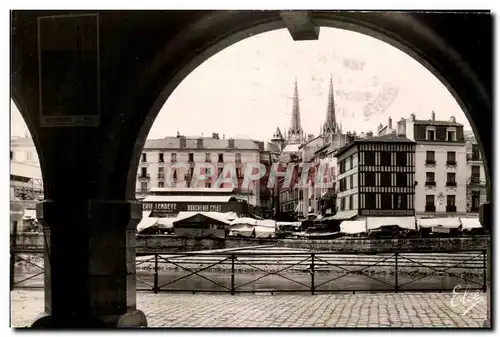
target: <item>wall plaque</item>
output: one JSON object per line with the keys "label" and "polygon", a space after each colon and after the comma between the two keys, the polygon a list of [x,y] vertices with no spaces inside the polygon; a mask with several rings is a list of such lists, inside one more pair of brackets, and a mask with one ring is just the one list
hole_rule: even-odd
{"label": "wall plaque", "polygon": [[99,122],[100,95],[99,90],[100,75],[99,66],[99,14],[83,14],[81,15],[69,15],[38,18],[38,46],[39,68],[39,101],[41,126],[52,127],[71,126],[75,127],[84,126],[97,126]]}

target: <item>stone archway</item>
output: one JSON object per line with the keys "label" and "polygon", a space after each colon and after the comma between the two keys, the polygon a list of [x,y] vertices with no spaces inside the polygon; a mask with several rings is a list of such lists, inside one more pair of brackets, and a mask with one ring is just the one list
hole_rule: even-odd
{"label": "stone archway", "polygon": [[[146,324],[144,314],[135,308],[135,228],[141,217],[141,207],[135,200],[135,183],[140,154],[153,121],[169,95],[186,76],[206,59],[228,46],[251,35],[287,26],[280,11],[99,11],[99,66],[100,82],[95,84],[100,95],[99,122],[95,126],[41,127],[37,20],[42,16],[69,14],[61,11],[13,11],[12,28],[12,96],[25,120],[36,144],[43,175],[45,200],[39,207],[39,217],[44,223],[47,239],[46,256],[50,261],[45,277],[45,301],[46,315],[34,325],[41,327],[54,327],[138,325]],[[408,53],[430,69],[448,88],[462,107],[473,128],[485,158],[489,200],[491,200],[492,164],[492,75],[491,16],[422,13],[338,12],[312,11],[295,24],[288,24],[293,36],[315,37],[317,25],[355,30],[388,42]],[[75,99],[83,95],[75,88]],[[72,276],[71,284],[67,283],[68,275]],[[491,216],[484,224],[492,224]],[[43,78],[51,79],[50,71]]]}

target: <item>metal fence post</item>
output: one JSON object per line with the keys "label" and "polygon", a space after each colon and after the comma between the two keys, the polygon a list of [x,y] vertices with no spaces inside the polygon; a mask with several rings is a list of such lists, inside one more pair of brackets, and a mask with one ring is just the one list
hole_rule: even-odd
{"label": "metal fence post", "polygon": [[311,264],[310,268],[311,278],[311,295],[314,295],[315,291],[315,254],[313,253],[311,253]]}
{"label": "metal fence post", "polygon": [[231,254],[231,295],[234,295],[235,290],[234,285],[235,287],[235,258],[234,254]]}
{"label": "metal fence post", "polygon": [[486,293],[487,291],[487,251],[485,250],[483,250],[483,292]]}
{"label": "metal fence post", "polygon": [[158,254],[155,254],[155,258],[154,273],[154,285],[153,290],[156,295],[158,292]]}
{"label": "metal fence post", "polygon": [[17,231],[18,223],[17,221],[13,221],[13,225],[11,235],[10,256],[10,291],[14,290],[15,280],[15,254],[17,239]]}
{"label": "metal fence post", "polygon": [[399,253],[396,252],[395,255],[395,291],[397,294],[399,286],[398,285],[398,257]]}

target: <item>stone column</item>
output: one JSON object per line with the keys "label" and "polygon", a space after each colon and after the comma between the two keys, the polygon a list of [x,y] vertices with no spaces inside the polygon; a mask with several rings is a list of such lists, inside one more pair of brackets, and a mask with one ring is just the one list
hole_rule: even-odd
{"label": "stone column", "polygon": [[142,208],[140,203],[133,201],[78,200],[56,201],[45,200],[37,206],[37,217],[43,221],[45,240],[45,312],[33,323],[32,328],[101,328],[124,327],[146,327],[147,323],[145,315],[136,308],[136,281],[135,260],[136,242],[135,229],[141,217]]}

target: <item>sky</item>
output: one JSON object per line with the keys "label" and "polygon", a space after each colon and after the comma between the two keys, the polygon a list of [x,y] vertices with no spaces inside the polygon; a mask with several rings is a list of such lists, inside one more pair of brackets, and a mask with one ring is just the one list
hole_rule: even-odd
{"label": "sky", "polygon": [[[325,119],[330,75],[334,86],[337,119],[342,125],[343,131],[365,132],[376,129],[380,122],[386,124],[389,117],[396,121],[413,113],[420,119],[429,119],[433,110],[438,120],[449,120],[452,115],[469,130],[469,124],[462,110],[444,85],[430,72],[410,56],[386,43],[365,35],[345,30],[321,27],[319,41],[294,42],[287,30],[283,29],[260,34],[241,41],[223,50],[206,61],[185,78],[168,99],[158,115],[147,138],[161,138],[179,133],[186,136],[209,136],[214,132],[227,137],[269,140],[278,125],[283,133],[290,127],[291,121],[293,86],[297,77],[301,122],[305,133],[318,134]],[[15,105],[11,102],[12,107],[11,124],[12,136],[23,136],[27,133],[26,126]]]}

